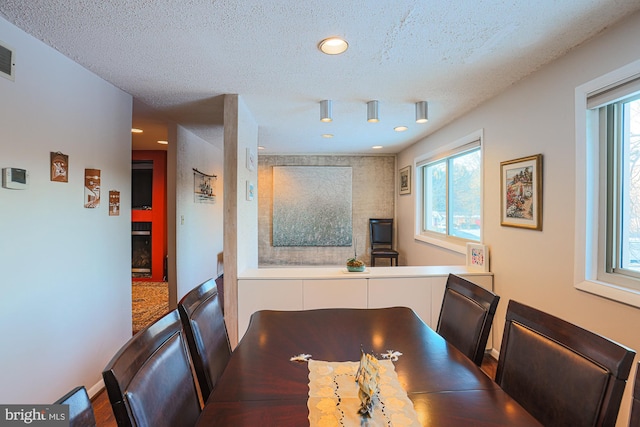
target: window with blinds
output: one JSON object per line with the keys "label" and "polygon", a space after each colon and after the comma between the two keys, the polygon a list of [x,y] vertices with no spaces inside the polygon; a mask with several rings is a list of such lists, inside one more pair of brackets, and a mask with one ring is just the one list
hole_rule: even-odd
{"label": "window with blinds", "polygon": [[599,146],[599,175],[603,179],[598,192],[602,211],[598,223],[598,258],[597,276],[599,280],[640,290],[640,75],[636,75],[587,95],[587,108],[593,117],[592,136]]}

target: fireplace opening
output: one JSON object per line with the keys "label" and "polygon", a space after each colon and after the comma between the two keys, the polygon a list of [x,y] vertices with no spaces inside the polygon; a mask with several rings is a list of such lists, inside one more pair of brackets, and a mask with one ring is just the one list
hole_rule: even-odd
{"label": "fireplace opening", "polygon": [[132,277],[137,278],[146,278],[151,277],[152,267],[151,261],[152,249],[151,242],[152,232],[152,222],[132,222]]}

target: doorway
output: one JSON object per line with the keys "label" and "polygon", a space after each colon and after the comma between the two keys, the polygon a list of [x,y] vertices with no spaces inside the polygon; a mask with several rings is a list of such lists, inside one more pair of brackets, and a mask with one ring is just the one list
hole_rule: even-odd
{"label": "doorway", "polygon": [[166,151],[146,150],[132,150],[131,214],[131,233],[132,320],[132,330],[134,334],[163,315],[168,311],[168,277],[166,219]]}

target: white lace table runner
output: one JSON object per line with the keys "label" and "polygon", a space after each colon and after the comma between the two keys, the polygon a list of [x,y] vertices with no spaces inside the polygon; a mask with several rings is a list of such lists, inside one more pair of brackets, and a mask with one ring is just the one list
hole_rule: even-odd
{"label": "white lace table runner", "polygon": [[417,415],[412,403],[399,382],[393,363],[388,360],[380,360],[380,392],[375,406],[373,418],[362,418],[358,413],[361,404],[358,394],[358,385],[354,378],[360,362],[332,362],[309,360],[309,394],[308,403],[310,427],[359,427],[363,426],[374,427],[421,427]]}

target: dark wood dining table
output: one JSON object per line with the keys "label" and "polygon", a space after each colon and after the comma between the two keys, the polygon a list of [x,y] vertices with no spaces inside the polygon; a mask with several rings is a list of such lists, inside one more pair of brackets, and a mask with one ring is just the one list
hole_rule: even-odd
{"label": "dark wood dining table", "polygon": [[309,426],[309,412],[307,406],[309,375],[307,363],[290,361],[291,356],[310,353],[312,359],[335,362],[360,360],[361,349],[378,356],[391,350],[403,353],[394,364],[400,382],[413,404],[420,422],[424,426],[537,426],[541,425],[476,365],[429,327],[410,308],[394,307],[377,309],[326,309],[299,311],[260,311],[253,314],[247,331],[234,351],[224,372],[205,405],[196,426],[270,427]]}

